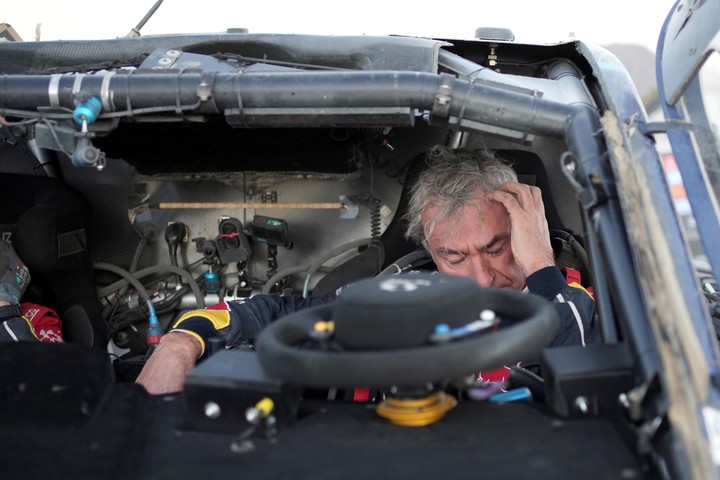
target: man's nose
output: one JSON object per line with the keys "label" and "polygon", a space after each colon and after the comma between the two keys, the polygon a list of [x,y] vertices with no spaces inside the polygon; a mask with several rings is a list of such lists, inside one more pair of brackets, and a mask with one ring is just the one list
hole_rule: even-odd
{"label": "man's nose", "polygon": [[482,258],[476,258],[471,263],[470,277],[478,283],[482,287],[490,287],[493,285],[495,277],[495,272],[486,260]]}

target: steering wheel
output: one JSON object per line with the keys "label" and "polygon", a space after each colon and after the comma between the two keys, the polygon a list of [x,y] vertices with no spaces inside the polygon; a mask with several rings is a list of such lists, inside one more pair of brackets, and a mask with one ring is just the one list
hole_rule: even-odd
{"label": "steering wheel", "polygon": [[[268,373],[289,383],[310,387],[332,388],[408,386],[414,387],[456,378],[524,360],[534,359],[554,336],[559,326],[558,316],[551,303],[537,296],[506,289],[482,288],[469,278],[439,274],[410,274],[366,279],[346,287],[332,304],[309,308],[278,320],[266,328],[258,338],[256,351],[260,363]],[[501,321],[511,321],[512,326],[433,343],[431,339],[441,323],[444,329],[459,331],[476,320],[482,310],[491,310]],[[310,341],[318,327],[333,325],[331,348],[310,349],[297,346]]]}

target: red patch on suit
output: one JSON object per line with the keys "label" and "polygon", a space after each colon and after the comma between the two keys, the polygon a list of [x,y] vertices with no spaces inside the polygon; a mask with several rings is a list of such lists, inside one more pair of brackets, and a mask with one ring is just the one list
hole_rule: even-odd
{"label": "red patch on suit", "polygon": [[62,334],[62,324],[60,318],[54,310],[34,303],[25,302],[20,304],[23,316],[29,320],[32,325],[36,335],[40,340],[45,342],[62,343],[64,342]]}

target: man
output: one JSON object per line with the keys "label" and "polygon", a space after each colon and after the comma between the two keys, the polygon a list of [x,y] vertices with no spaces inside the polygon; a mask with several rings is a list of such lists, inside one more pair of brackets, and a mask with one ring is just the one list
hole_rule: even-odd
{"label": "man", "polygon": [[[407,215],[408,225],[407,235],[424,246],[431,255],[441,273],[471,277],[482,287],[510,288],[532,292],[554,303],[561,319],[561,329],[549,346],[586,344],[596,339],[596,322],[595,302],[581,286],[569,286],[554,262],[548,227],[540,190],[534,187],[517,183],[517,176],[509,165],[485,153],[453,150],[437,146],[428,156],[428,165],[413,186]],[[138,377],[137,382],[154,394],[181,391],[186,374],[204,354],[207,341],[217,330],[227,330],[227,346],[235,346],[258,335],[263,327],[278,318],[303,308],[332,301],[334,294],[319,298],[302,299],[298,296],[259,295],[244,301],[225,303],[184,315],[164,337]]]}

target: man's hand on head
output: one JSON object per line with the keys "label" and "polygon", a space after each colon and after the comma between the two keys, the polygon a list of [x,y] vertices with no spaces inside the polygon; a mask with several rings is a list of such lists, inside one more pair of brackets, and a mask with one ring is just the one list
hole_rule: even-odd
{"label": "man's hand on head", "polygon": [[511,247],[515,260],[527,276],[545,267],[555,265],[548,227],[540,189],[536,187],[518,183],[509,182],[502,185],[489,195],[489,199],[503,204],[508,212],[511,224]]}
{"label": "man's hand on head", "polygon": [[143,386],[150,394],[162,394],[173,393],[181,391],[187,374],[194,366],[202,351],[202,347],[199,341],[191,335],[180,332],[170,332],[163,336],[157,347],[150,357],[135,382]]}

